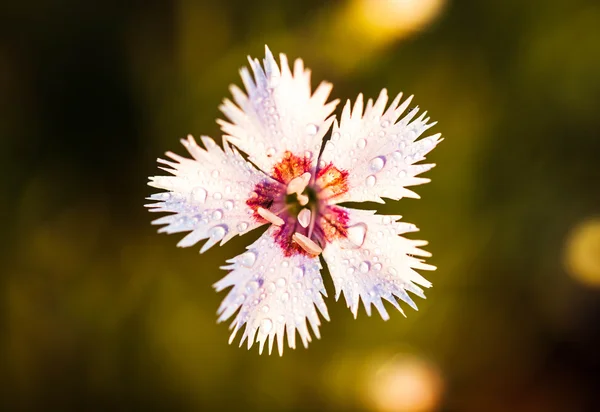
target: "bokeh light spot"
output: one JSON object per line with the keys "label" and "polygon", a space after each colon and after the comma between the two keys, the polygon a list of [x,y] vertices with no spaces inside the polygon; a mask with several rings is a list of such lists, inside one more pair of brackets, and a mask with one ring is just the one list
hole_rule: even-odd
{"label": "bokeh light spot", "polygon": [[600,287],[600,218],[594,218],[583,222],[573,228],[568,236],[565,248],[565,265],[567,270],[572,277],[585,285],[595,287]]}
{"label": "bokeh light spot", "polygon": [[430,362],[415,355],[399,354],[390,359],[380,362],[374,362],[372,372],[367,375],[367,393],[368,401],[373,410],[384,412],[425,412],[434,411],[437,407],[441,397],[443,382],[438,369]]}

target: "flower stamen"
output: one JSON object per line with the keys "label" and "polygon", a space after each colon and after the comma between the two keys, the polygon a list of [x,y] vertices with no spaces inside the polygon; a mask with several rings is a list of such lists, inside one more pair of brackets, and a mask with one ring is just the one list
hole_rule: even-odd
{"label": "flower stamen", "polygon": [[287,195],[295,193],[301,195],[306,188],[312,176],[310,172],[306,172],[301,175],[294,178],[288,183],[287,188]]}
{"label": "flower stamen", "polygon": [[309,200],[310,200],[308,196],[303,194],[297,194],[297,198],[298,202],[301,206],[304,206],[308,204]]}
{"label": "flower stamen", "polygon": [[306,208],[303,208],[298,215],[298,221],[301,226],[305,228],[311,223],[311,218],[312,214],[310,209]]}
{"label": "flower stamen", "polygon": [[277,226],[281,226],[285,224],[284,220],[269,210],[258,206],[257,213],[266,220],[273,224]]}
{"label": "flower stamen", "polygon": [[302,249],[311,254],[316,256],[322,253],[322,249],[319,245],[309,238],[297,232],[291,237]]}

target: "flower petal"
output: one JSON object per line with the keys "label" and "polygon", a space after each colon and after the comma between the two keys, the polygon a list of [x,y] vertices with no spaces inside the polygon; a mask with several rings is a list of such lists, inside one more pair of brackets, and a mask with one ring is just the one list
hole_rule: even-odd
{"label": "flower petal", "polygon": [[429,288],[432,284],[413,269],[435,270],[432,266],[413,256],[430,256],[430,254],[417,248],[428,242],[407,239],[397,235],[418,230],[414,225],[398,222],[399,216],[390,216],[376,215],[374,211],[368,211],[344,208],[349,214],[348,237],[326,244],[323,255],[333,279],[337,300],[343,291],[347,305],[356,318],[360,299],[362,299],[366,312],[370,316],[372,303],[386,321],[389,317],[381,299],[386,299],[404,314],[396,299],[396,297],[407,303],[416,310],[417,308],[407,291],[424,298],[422,289],[416,284]]}
{"label": "flower petal", "polygon": [[219,242],[223,244],[237,234],[241,235],[265,223],[257,221],[253,216],[253,211],[245,202],[251,195],[256,184],[262,181],[277,183],[256,169],[237,152],[225,144],[225,152],[210,138],[202,137],[206,150],[198,146],[192,136],[182,142],[194,159],[185,158],[170,152],[166,153],[172,160],[158,160],[167,167],[160,167],[175,176],[152,176],[148,185],[169,191],[152,195],[147,199],[159,201],[145,206],[154,212],[168,212],[175,213],[155,220],[153,224],[168,224],[158,232],[174,233],[191,231],[177,245],[181,247],[191,246],[203,239],[208,239],[201,249],[201,253]]}
{"label": "flower petal", "polygon": [[307,318],[316,337],[320,338],[319,329],[320,322],[316,309],[317,307],[324,318],[330,320],[322,295],[326,295],[320,272],[321,266],[318,258],[297,254],[286,259],[281,248],[273,241],[277,227],[271,226],[258,240],[248,247],[248,251],[228,261],[229,265],[222,268],[232,270],[214,286],[217,291],[233,286],[218,309],[219,322],[229,319],[240,308],[231,325],[233,331],[230,338],[231,343],[239,329],[245,326],[240,345],[248,338],[248,349],[252,346],[256,338],[261,354],[266,339],[269,338],[269,353],[271,353],[273,342],[276,336],[280,355],[284,352],[284,331],[287,331],[287,340],[289,348],[295,348],[295,333],[297,329],[305,348],[311,339],[306,322]]}
{"label": "flower petal", "polygon": [[399,105],[402,94],[398,95],[385,111],[388,98],[385,88],[375,103],[369,100],[363,114],[363,96],[359,95],[352,110],[349,100],[344,108],[339,126],[336,121],[331,138],[325,146],[320,163],[322,169],[332,162],[338,169],[348,171],[348,184],[349,190],[345,193],[330,199],[330,203],[373,201],[383,203],[382,197],[398,200],[403,197],[419,197],[415,193],[405,187],[429,182],[429,179],[414,177],[432,168],[435,164],[414,164],[424,159],[426,154],[440,142],[440,133],[415,141],[420,135],[436,123],[429,123],[425,112],[414,120],[419,108],[413,109],[399,121],[397,120],[410,104],[412,96]]}
{"label": "flower petal", "polygon": [[332,87],[330,83],[322,82],[311,96],[310,70],[304,68],[302,60],[296,59],[292,74],[285,54],[280,54],[281,70],[270,51],[266,46],[266,55],[263,68],[257,59],[247,58],[254,73],[254,78],[246,67],[242,68],[240,73],[247,92],[247,97],[235,84],[230,87],[235,104],[226,98],[220,109],[230,121],[218,121],[226,135],[226,139],[249,155],[249,159],[265,172],[270,174],[274,165],[281,160],[286,150],[298,155],[310,156],[314,167],[321,148],[323,137],[330,127],[334,117],[329,117],[339,101],[326,102]]}

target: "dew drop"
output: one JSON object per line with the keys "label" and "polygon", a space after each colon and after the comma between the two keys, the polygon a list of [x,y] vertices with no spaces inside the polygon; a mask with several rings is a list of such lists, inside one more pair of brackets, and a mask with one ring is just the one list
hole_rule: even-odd
{"label": "dew drop", "polygon": [[294,267],[292,273],[294,277],[299,278],[303,276],[304,275],[304,271],[303,268],[299,267]]}
{"label": "dew drop", "polygon": [[213,194],[213,198],[216,200],[218,200],[222,199],[222,194],[219,192],[217,192]]}
{"label": "dew drop", "polygon": [[249,225],[248,224],[247,222],[241,222],[237,224],[237,229],[239,232],[243,232],[247,230]]}
{"label": "dew drop", "polygon": [[269,147],[266,152],[267,156],[270,157],[274,156],[276,152],[275,148],[273,147]]}
{"label": "dew drop", "polygon": [[266,334],[268,334],[271,330],[273,326],[273,322],[268,318],[266,318],[261,321],[260,328],[261,333]]}
{"label": "dew drop", "polygon": [[267,305],[266,305],[264,306],[263,306],[261,310],[262,310],[263,313],[268,313],[270,309],[271,308]]}
{"label": "dew drop", "polygon": [[210,233],[210,237],[213,241],[217,241],[222,239],[226,235],[228,231],[227,226],[223,225],[213,227],[209,232]]}
{"label": "dew drop", "polygon": [[374,270],[376,271],[380,271],[382,268],[382,264],[380,263],[376,263],[373,267]]}
{"label": "dew drop", "polygon": [[227,210],[232,210],[234,206],[234,202],[230,200],[227,200],[224,204],[224,208]]}
{"label": "dew drop", "polygon": [[207,192],[204,188],[200,187],[197,187],[192,190],[192,198],[194,202],[199,203],[204,203],[206,200],[207,196]]}
{"label": "dew drop", "polygon": [[276,286],[279,288],[281,288],[285,287],[286,283],[286,280],[283,278],[278,278],[276,282]]}
{"label": "dew drop", "polygon": [[317,134],[319,129],[317,125],[313,124],[308,124],[306,127],[306,133],[310,136],[314,136]]}
{"label": "dew drop", "polygon": [[160,193],[152,195],[152,200],[156,200],[165,201],[169,199],[170,197],[170,193],[168,192],[162,192],[164,193]]}
{"label": "dew drop", "polygon": [[334,132],[332,135],[332,136],[331,140],[334,141],[338,141],[340,138],[340,133],[338,132]]}
{"label": "dew drop", "polygon": [[355,269],[353,267],[349,267],[346,271],[348,275],[350,275],[354,273]]}
{"label": "dew drop", "polygon": [[273,282],[269,282],[266,288],[269,293],[271,293],[275,292],[276,288],[275,284]]}
{"label": "dew drop", "polygon": [[382,128],[386,128],[390,126],[390,121],[385,119],[383,120],[382,120],[380,125],[381,125]]}
{"label": "dew drop", "polygon": [[357,247],[361,247],[364,243],[367,231],[367,225],[364,223],[359,223],[352,226],[348,227],[347,232],[347,236],[350,242],[354,244]]}
{"label": "dew drop", "polygon": [[223,212],[219,209],[215,209],[217,210],[214,210],[211,216],[213,220],[220,220],[223,216]]}
{"label": "dew drop", "polygon": [[374,187],[377,181],[376,177],[373,175],[369,175],[365,180],[365,184],[369,187]]}
{"label": "dew drop", "polygon": [[289,299],[289,293],[287,292],[285,292],[281,295],[280,300],[283,302],[287,302]]}
{"label": "dew drop", "polygon": [[362,138],[360,139],[359,139],[357,143],[357,147],[360,149],[364,149],[366,147],[367,143],[366,139]]}
{"label": "dew drop", "polygon": [[259,286],[259,283],[256,281],[252,280],[246,284],[246,289],[248,292],[249,293],[253,293],[258,290]]}
{"label": "dew drop", "polygon": [[217,178],[218,178],[220,174],[219,170],[216,169],[212,171],[211,176],[216,179]]}
{"label": "dew drop", "polygon": [[285,319],[286,318],[282,315],[279,315],[277,319],[278,322],[280,323],[284,323]]}
{"label": "dew drop", "polygon": [[398,174],[398,178],[399,177],[403,178],[406,177],[407,174],[405,170],[401,170]]}
{"label": "dew drop", "polygon": [[380,156],[372,159],[369,164],[370,170],[376,173],[383,169],[386,160],[384,156]]}
{"label": "dew drop", "polygon": [[235,302],[236,304],[240,305],[245,302],[246,296],[243,294],[241,294],[237,296]]}
{"label": "dew drop", "polygon": [[312,282],[314,286],[318,286],[317,287],[321,285],[321,278],[320,280],[317,276],[316,278],[314,278]]}
{"label": "dew drop", "polygon": [[368,272],[370,269],[370,263],[366,261],[364,261],[359,265],[359,269],[361,273],[368,273]]}
{"label": "dew drop", "polygon": [[255,264],[257,256],[255,252],[251,251],[249,251],[241,255],[240,259],[240,263],[244,266],[250,268]]}

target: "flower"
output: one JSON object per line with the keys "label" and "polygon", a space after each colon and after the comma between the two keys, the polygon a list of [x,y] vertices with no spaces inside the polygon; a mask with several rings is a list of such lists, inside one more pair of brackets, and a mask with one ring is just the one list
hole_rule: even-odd
{"label": "flower", "polygon": [[[181,142],[191,155],[192,160],[167,151],[168,160],[157,159],[172,176],[151,176],[149,185],[167,191],[150,196],[156,203],[147,205],[151,211],[172,213],[151,223],[165,226],[158,230],[166,233],[189,232],[177,245],[187,247],[207,238],[200,252],[264,225],[270,226],[245,252],[229,260],[228,274],[214,285],[217,291],[232,287],[218,309],[219,323],[234,316],[230,343],[243,327],[240,345],[247,339],[249,349],[257,341],[261,353],[268,338],[270,354],[276,339],[281,356],[286,334],[288,347],[295,348],[296,330],[305,347],[311,339],[307,319],[316,337],[320,337],[318,310],[325,319],[330,320],[323,296],[327,296],[320,272],[319,254],[323,256],[332,276],[337,300],[343,292],[348,307],[356,318],[360,299],[370,317],[372,304],[386,321],[389,316],[383,304],[384,298],[402,312],[397,298],[417,309],[408,291],[424,299],[423,288],[432,285],[414,269],[431,270],[436,269],[419,258],[431,255],[420,248],[428,243],[398,236],[418,229],[412,224],[399,222],[400,216],[389,216],[341,206],[342,202],[384,202],[381,198],[419,197],[405,187],[430,181],[415,176],[432,168],[434,164],[417,164],[440,140],[440,133],[417,140],[420,135],[434,125],[424,113],[417,117],[418,107],[400,118],[410,105],[412,96],[400,104],[402,94],[397,95],[386,110],[387,93],[384,88],[375,102],[369,100],[364,108],[362,93],[351,107],[350,101],[345,105],[339,123],[332,114],[339,100],[326,103],[333,85],[323,81],[311,95],[309,71],[298,58],[291,72],[285,54],[280,54],[280,67],[267,47],[263,67],[257,59],[248,58],[254,76],[244,67],[240,72],[247,94],[234,85],[230,87],[235,102],[225,99],[220,108],[229,121],[217,120],[224,132],[222,149],[210,137],[202,137],[203,150],[191,136]],[[325,135],[333,125],[332,134],[321,150]],[[239,152],[247,153],[247,161]]]}

